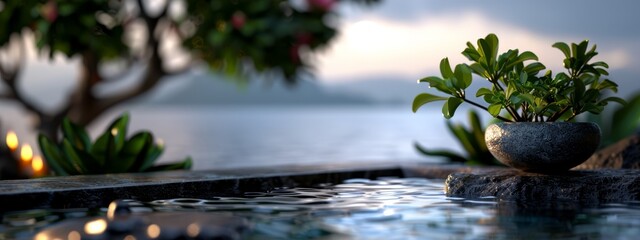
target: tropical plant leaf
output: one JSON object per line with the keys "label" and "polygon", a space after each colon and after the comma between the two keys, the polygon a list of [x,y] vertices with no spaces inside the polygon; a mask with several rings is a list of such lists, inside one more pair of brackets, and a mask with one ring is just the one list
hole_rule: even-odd
{"label": "tropical plant leaf", "polygon": [[67,118],[65,118],[62,123],[62,129],[64,137],[68,139],[75,147],[84,150],[91,149],[91,142],[89,136],[85,130],[85,129],[73,123]]}
{"label": "tropical plant leaf", "polygon": [[443,78],[446,79],[450,78],[453,76],[453,72],[449,63],[448,58],[443,58],[440,63],[440,71],[442,75]]}
{"label": "tropical plant leaf", "polygon": [[412,107],[412,110],[415,114],[419,108],[425,104],[435,101],[442,101],[447,99],[446,97],[442,97],[434,95],[427,93],[422,93],[418,95],[417,95],[414,99]]}
{"label": "tropical plant leaf", "polygon": [[458,87],[461,89],[465,89],[469,87],[470,86],[472,82],[472,78],[471,71],[466,64],[459,64],[455,66],[454,77],[460,81],[460,83]]}
{"label": "tropical plant leaf", "polygon": [[69,161],[70,161],[72,165],[79,174],[86,174],[90,173],[90,171],[85,164],[83,160],[79,154],[74,148],[72,144],[66,139],[63,139],[62,145],[62,149],[64,154]]}
{"label": "tropical plant leaf", "polygon": [[[567,44],[563,42],[557,42],[552,45],[552,47],[559,49],[564,54],[566,58],[571,58],[571,50]],[[564,66],[567,67],[569,66]]]}
{"label": "tropical plant leaf", "polygon": [[454,152],[446,150],[430,150],[423,147],[419,144],[416,142],[414,142],[414,148],[419,152],[425,155],[439,157],[443,157],[447,159],[452,162],[458,162],[463,163],[467,161],[468,160],[464,157]]}
{"label": "tropical plant leaf", "polygon": [[68,175],[71,173],[75,173],[75,169],[71,166],[67,164],[61,151],[52,141],[43,134],[39,134],[38,141],[41,151],[44,156],[45,160],[50,168],[57,174],[55,175],[64,176]]}
{"label": "tropical plant leaf", "polygon": [[442,112],[443,114],[446,119],[449,119],[454,116],[456,110],[463,101],[462,99],[455,97],[451,97],[447,99],[447,100],[444,104],[442,110]]}
{"label": "tropical plant leaf", "polygon": [[184,161],[176,163],[159,165],[158,166],[154,166],[145,170],[147,172],[159,171],[180,170],[187,170],[191,168],[193,163],[191,157],[187,157]]}

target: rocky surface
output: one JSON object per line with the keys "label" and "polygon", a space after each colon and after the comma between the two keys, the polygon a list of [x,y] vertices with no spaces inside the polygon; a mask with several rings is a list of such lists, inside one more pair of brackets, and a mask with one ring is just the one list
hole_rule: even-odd
{"label": "rocky surface", "polygon": [[584,163],[574,168],[575,169],[599,169],[603,168],[626,169],[640,169],[640,135],[635,134],[597,152],[593,155]]}
{"label": "rocky surface", "polygon": [[608,169],[571,171],[560,174],[550,175],[523,172],[512,169],[496,169],[466,173],[452,173],[447,179],[445,185],[445,191],[448,196],[470,198],[476,198],[492,196],[504,201],[527,202],[537,202],[542,203],[570,201],[590,205],[608,202],[624,202],[640,200],[640,171],[627,169]]}
{"label": "rocky surface", "polygon": [[326,164],[328,165],[282,166],[275,166],[267,168],[253,168],[199,171],[176,171],[145,173],[90,175],[55,177],[21,180],[0,180],[0,214],[4,211],[9,211],[38,208],[51,208],[104,207],[114,200],[119,199],[137,199],[144,200],[174,198],[197,198],[207,196],[214,192],[220,195],[232,195],[247,191],[267,191],[277,187],[310,186],[323,183],[337,183],[350,178],[373,178],[390,176],[403,177],[402,166],[395,164],[373,164],[365,166],[354,164]]}

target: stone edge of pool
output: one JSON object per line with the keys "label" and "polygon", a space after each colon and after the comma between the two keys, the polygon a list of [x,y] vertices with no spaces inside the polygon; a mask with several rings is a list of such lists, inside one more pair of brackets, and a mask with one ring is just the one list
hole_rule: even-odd
{"label": "stone edge of pool", "polygon": [[460,165],[454,165],[391,163],[369,163],[365,164],[345,163],[341,164],[275,166],[254,168],[225,169],[204,171],[177,171],[150,173],[117,174],[56,177],[22,180],[8,180],[0,181],[0,213],[11,211],[41,208],[72,208],[105,207],[112,201],[118,199],[135,199],[144,201],[173,198],[204,198],[214,196],[232,196],[243,192],[260,191],[268,191],[280,187],[308,187],[323,183],[338,183],[350,178],[413,177],[440,179],[448,178],[443,190],[450,196],[469,198],[492,196],[502,201],[511,202],[526,201],[537,205],[562,201],[575,202],[587,206],[613,202],[640,202],[640,170],[624,169],[575,170],[564,174],[550,175],[520,172],[512,169],[496,167],[471,167]]}
{"label": "stone edge of pool", "polygon": [[0,212],[41,208],[70,208],[103,207],[116,199],[133,199],[146,200],[172,198],[202,198],[214,195],[219,196],[232,195],[248,191],[266,191],[279,187],[308,186],[324,183],[336,183],[351,178],[408,177],[445,178],[453,172],[467,172],[471,169],[463,166],[447,165],[380,163],[363,165],[359,164],[296,165],[199,171],[175,171],[147,173],[92,175],[55,177],[21,180],[0,180]]}

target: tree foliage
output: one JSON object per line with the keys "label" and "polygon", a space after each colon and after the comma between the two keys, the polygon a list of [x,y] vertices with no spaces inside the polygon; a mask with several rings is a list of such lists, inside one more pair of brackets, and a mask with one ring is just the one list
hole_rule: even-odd
{"label": "tree foliage", "polygon": [[[292,83],[313,66],[311,55],[329,44],[336,35],[336,26],[332,25],[332,19],[338,18],[336,10],[338,2],[373,3],[378,0],[315,0],[297,1],[275,0],[254,1],[248,0],[220,1],[196,0],[170,0],[158,1],[136,0],[68,0],[64,1],[48,0],[28,0],[12,1],[0,0],[0,41],[1,51],[12,53],[8,61],[0,62],[0,77],[7,88],[0,97],[18,102],[38,117],[40,129],[53,135],[65,116],[82,125],[88,124],[109,108],[137,97],[147,92],[168,76],[185,72],[198,63],[203,63],[213,70],[233,76],[245,77],[255,73],[268,73]],[[59,53],[69,58],[80,58],[81,70],[77,85],[64,105],[54,111],[42,109],[25,97],[17,86],[25,56],[25,39],[33,39],[41,56],[52,57]],[[98,95],[95,90],[98,86],[111,84],[130,75],[135,67],[144,68],[135,87],[109,95]],[[119,66],[120,73],[108,73],[103,68],[108,65]]]}

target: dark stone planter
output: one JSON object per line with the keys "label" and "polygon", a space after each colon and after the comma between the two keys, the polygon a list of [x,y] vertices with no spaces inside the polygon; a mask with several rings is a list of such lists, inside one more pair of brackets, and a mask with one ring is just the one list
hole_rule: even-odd
{"label": "dark stone planter", "polygon": [[513,123],[500,123],[489,126],[485,133],[485,139],[489,150],[499,161],[508,166],[529,172],[550,173],[566,171],[580,164],[589,158],[599,146],[601,134],[598,125],[592,123],[540,122],[517,122]]}

